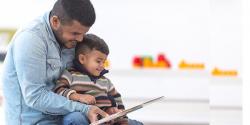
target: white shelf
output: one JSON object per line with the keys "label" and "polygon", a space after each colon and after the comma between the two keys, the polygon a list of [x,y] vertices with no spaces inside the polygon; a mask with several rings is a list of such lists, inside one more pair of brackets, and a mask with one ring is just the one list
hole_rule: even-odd
{"label": "white shelf", "polygon": [[242,110],[240,109],[226,109],[222,110],[218,109],[211,109],[210,112],[210,125],[242,125]]}
{"label": "white shelf", "polygon": [[[208,71],[201,71],[179,70],[180,71],[161,69],[127,69],[125,70],[111,70],[107,75],[122,95],[124,103],[127,108],[148,100],[155,97],[164,95],[166,97],[163,101],[150,105],[133,113],[129,114],[130,118],[139,120],[148,123],[180,124],[208,125],[210,120],[214,123],[221,123],[221,125],[225,125],[229,123],[226,119],[230,119],[230,125],[235,125],[240,122],[241,106],[241,99],[242,79],[237,77],[211,77]],[[0,64],[0,70],[2,65]]]}
{"label": "white shelf", "polygon": [[161,77],[166,77],[164,76],[173,77],[198,77],[205,78],[209,76],[209,72],[205,70],[183,70],[165,69],[153,69],[147,68],[149,69],[143,68],[145,69],[111,69],[109,74],[115,75],[126,76],[136,76],[140,77],[141,76],[146,77],[144,76]]}
{"label": "white shelf", "polygon": [[163,95],[172,100],[177,100],[197,102],[201,101],[206,102],[210,102],[211,107],[222,107],[241,108],[241,93],[242,79],[239,77],[233,77],[211,76],[209,72],[205,70],[183,70],[161,69],[129,69],[121,70],[115,69],[110,71],[107,75],[118,89],[125,97],[130,98],[146,98],[155,97]]}
{"label": "white shelf", "polygon": [[235,77],[229,78],[222,78],[219,77],[215,78],[211,78],[210,81],[210,105],[216,109],[222,108],[221,109],[225,108],[232,109],[241,109],[242,107],[242,79],[240,78],[233,78]]}
{"label": "white shelf", "polygon": [[[141,109],[137,111],[133,112],[128,115],[130,118],[138,120],[143,122],[146,123],[177,124],[200,125],[208,125],[209,123],[209,103],[207,102],[201,102],[197,103],[189,102],[180,102],[166,99],[165,100],[156,102]],[[125,98],[124,101],[125,106],[128,108],[135,105],[139,104],[142,102],[149,100],[150,99],[137,99],[139,100]]]}
{"label": "white shelf", "polygon": [[223,77],[219,76],[215,77],[216,76],[210,76],[209,80],[210,78],[210,83],[213,85],[242,85],[242,78],[240,77]]}
{"label": "white shelf", "polygon": [[110,70],[110,74],[109,72],[106,77],[110,78],[113,83],[124,96],[130,98],[147,98],[160,96],[162,95],[170,99],[177,100],[209,101],[209,81],[208,72],[204,71],[185,71],[187,70],[180,71],[176,71],[164,69],[130,69],[132,70],[126,69],[128,70]]}

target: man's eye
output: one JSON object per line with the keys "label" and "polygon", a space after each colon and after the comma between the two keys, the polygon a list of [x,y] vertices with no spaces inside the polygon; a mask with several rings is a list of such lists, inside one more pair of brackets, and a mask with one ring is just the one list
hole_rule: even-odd
{"label": "man's eye", "polygon": [[80,35],[80,33],[74,32],[71,34],[76,35]]}

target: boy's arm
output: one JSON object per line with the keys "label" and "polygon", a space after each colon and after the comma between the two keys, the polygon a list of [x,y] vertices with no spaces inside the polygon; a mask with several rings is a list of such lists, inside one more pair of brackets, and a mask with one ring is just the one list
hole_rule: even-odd
{"label": "boy's arm", "polygon": [[75,92],[77,91],[70,89],[70,84],[72,81],[72,76],[70,72],[66,70],[65,70],[61,76],[56,82],[56,86],[54,87],[53,91],[58,94],[68,98],[69,99],[76,101],[79,101],[74,99],[76,98],[69,98],[73,96],[70,95],[77,93]]}
{"label": "boy's arm", "polygon": [[[109,93],[111,94],[114,99],[117,105],[118,111],[118,112],[124,110],[125,110],[125,106],[124,106],[121,98],[121,94],[113,87],[113,88]],[[128,125],[128,118],[125,114],[125,116],[119,118],[114,121],[118,123],[121,125]]]}
{"label": "boy's arm", "polygon": [[[113,98],[109,100],[111,100],[112,104],[113,103],[116,103],[118,109],[124,110],[125,108],[122,101],[121,94],[116,90],[114,86],[110,80],[106,78],[108,81],[110,85],[109,88],[108,94],[110,97],[108,98]],[[114,101],[116,102],[112,102],[113,101]]]}
{"label": "boy's arm", "polygon": [[76,90],[70,89],[70,82],[71,84],[73,77],[72,79],[72,75],[69,71],[65,70],[60,78],[56,81],[56,85],[54,89],[52,90],[58,94],[68,98],[68,99],[76,101],[87,104],[95,104],[96,102],[94,97],[90,95],[86,94],[80,94],[75,91]]}
{"label": "boy's arm", "polygon": [[[111,107],[106,110],[107,113],[111,115],[112,114],[119,112],[123,110],[125,110],[125,108],[123,104],[121,99],[121,95],[117,92],[115,88],[114,88],[108,93],[109,95],[109,99],[110,99],[112,103],[116,103],[116,107]],[[113,122],[118,123],[121,125],[128,125],[128,117],[126,116],[122,116],[122,117],[115,119],[116,120]]]}
{"label": "boy's arm", "polygon": [[[108,94],[111,98],[112,97],[116,104],[119,112],[120,109],[121,110],[125,110],[125,107],[122,101],[121,94],[116,90],[114,86],[109,79],[108,80],[110,83],[110,88],[108,92]],[[122,125],[128,125],[128,117],[126,116],[124,116],[115,120],[116,122]]]}
{"label": "boy's arm", "polygon": [[125,108],[122,101],[121,96],[121,94],[117,92],[117,91],[114,87],[109,93],[109,95],[111,95],[116,103],[117,104],[117,108],[119,109],[123,109],[121,110],[125,109]]}

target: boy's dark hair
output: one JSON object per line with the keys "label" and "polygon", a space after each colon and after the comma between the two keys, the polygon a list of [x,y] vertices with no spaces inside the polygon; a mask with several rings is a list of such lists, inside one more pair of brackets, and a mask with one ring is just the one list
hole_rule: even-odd
{"label": "boy's dark hair", "polygon": [[81,54],[85,54],[89,52],[89,51],[96,50],[101,52],[107,55],[109,54],[109,50],[108,46],[105,42],[104,40],[97,36],[93,34],[88,34],[83,38],[82,42],[77,43],[75,50],[75,58],[78,59],[78,56]]}
{"label": "boy's dark hair", "polygon": [[85,26],[90,27],[94,24],[96,17],[94,8],[90,0],[57,0],[52,10],[51,11],[51,16],[58,16],[62,24],[66,24],[70,23],[74,20],[78,21],[81,24]]}

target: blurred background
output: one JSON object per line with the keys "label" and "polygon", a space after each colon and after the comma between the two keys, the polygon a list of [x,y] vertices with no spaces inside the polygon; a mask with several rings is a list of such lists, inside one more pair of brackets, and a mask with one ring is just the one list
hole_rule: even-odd
{"label": "blurred background", "polygon": [[[240,0],[92,0],[97,16],[96,22],[88,33],[94,33],[101,37],[106,41],[110,48],[110,54],[106,63],[106,67],[111,71],[108,76],[120,92],[127,108],[159,96],[166,96],[163,100],[155,103],[135,112],[128,114],[130,118],[139,120],[148,125],[242,125],[242,98],[241,94],[242,86],[242,59],[241,55],[242,27],[242,1]],[[17,28],[38,16],[51,9],[56,0],[1,0],[0,7],[0,57],[1,61],[0,66],[0,70],[10,40]],[[0,124],[3,120],[3,107],[1,104],[0,111]]]}

